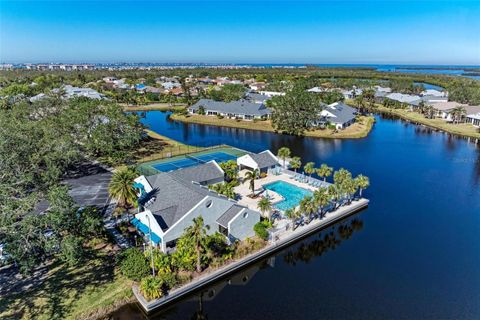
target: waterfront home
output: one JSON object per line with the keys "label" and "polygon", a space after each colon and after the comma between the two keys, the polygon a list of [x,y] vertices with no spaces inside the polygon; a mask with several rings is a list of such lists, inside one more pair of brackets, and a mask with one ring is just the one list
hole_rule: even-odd
{"label": "waterfront home", "polygon": [[210,99],[202,99],[187,109],[190,114],[203,114],[210,116],[221,116],[231,118],[246,120],[261,119],[265,119],[271,117],[271,110],[262,103],[256,103],[243,99],[237,101],[227,102],[217,101]]}
{"label": "waterfront home", "polygon": [[443,102],[447,102],[448,101],[448,97],[444,96],[430,95],[425,95],[421,97],[422,101],[423,101],[428,104]]}
{"label": "waterfront home", "polygon": [[[480,127],[480,112],[473,114],[467,114],[466,118],[466,122],[470,123],[477,127]],[[480,110],[480,107],[478,107],[479,108]]]}
{"label": "waterfront home", "polygon": [[329,124],[334,125],[337,130],[344,129],[354,123],[356,118],[356,109],[351,107],[347,105],[342,102],[336,102],[329,105],[324,105],[322,110],[319,116],[318,120],[313,123],[314,126],[323,126]]}
{"label": "waterfront home", "polygon": [[279,165],[279,160],[269,149],[264,151],[257,154],[253,153],[249,153],[237,158],[237,164],[240,171],[245,169],[250,170],[258,170],[261,172],[266,172],[270,169],[272,169]]}
{"label": "waterfront home", "polygon": [[416,95],[404,94],[395,92],[393,93],[388,94],[384,97],[391,100],[400,102],[402,104],[410,106],[412,108],[418,107],[421,101],[422,101],[420,96]]}
{"label": "waterfront home", "polygon": [[435,116],[443,119],[449,122],[453,121],[453,118],[452,111],[457,108],[462,107],[464,108],[468,106],[458,103],[459,102],[450,101],[448,102],[444,102],[432,103],[431,105],[433,108],[435,112]]}
{"label": "waterfront home", "polygon": [[168,173],[161,173],[151,176],[141,176],[135,179],[135,186],[139,192],[139,210],[132,222],[154,245],[158,245],[163,252],[167,252],[167,247],[171,248],[175,247],[176,240],[184,233],[185,229],[193,224],[193,219],[199,216],[203,217],[205,225],[209,225],[208,234],[219,232],[225,235],[231,242],[254,236],[253,226],[260,221],[260,213],[240,205],[235,201],[220,195],[195,181],[189,181],[180,175],[170,172]]}
{"label": "waterfront home", "polygon": [[374,96],[375,102],[379,103],[383,103],[384,100],[387,95],[391,93],[391,89],[392,88],[379,86],[378,85],[374,87]]}

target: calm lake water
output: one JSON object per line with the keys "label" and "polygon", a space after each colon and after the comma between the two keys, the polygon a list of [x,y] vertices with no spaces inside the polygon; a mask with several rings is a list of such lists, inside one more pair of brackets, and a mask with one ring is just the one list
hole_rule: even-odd
{"label": "calm lake water", "polygon": [[[211,319],[359,319],[420,319],[480,319],[480,187],[480,148],[471,142],[399,120],[378,117],[372,132],[367,138],[358,140],[336,140],[293,137],[262,132],[179,123],[168,120],[165,112],[149,112],[143,121],[160,134],[189,144],[204,145],[223,143],[256,152],[269,149],[275,152],[282,146],[287,146],[305,162],[313,161],[318,165],[324,162],[336,168],[344,167],[356,174],[362,173],[370,177],[371,185],[364,195],[372,201],[367,209],[343,222],[310,237],[270,259],[237,275],[229,282],[221,282],[206,291],[199,302],[199,295],[194,295],[150,318],[155,319],[192,319],[200,313]],[[116,319],[145,318],[135,305],[128,305],[112,315]]]}

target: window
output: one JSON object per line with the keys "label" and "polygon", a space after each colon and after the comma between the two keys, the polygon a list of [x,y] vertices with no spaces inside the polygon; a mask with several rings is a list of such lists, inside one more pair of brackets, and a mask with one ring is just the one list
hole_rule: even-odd
{"label": "window", "polygon": [[210,200],[206,202],[206,207],[209,208],[211,207],[213,203],[212,200]]}
{"label": "window", "polygon": [[243,214],[243,218],[247,218],[248,216],[248,212],[246,212]]}

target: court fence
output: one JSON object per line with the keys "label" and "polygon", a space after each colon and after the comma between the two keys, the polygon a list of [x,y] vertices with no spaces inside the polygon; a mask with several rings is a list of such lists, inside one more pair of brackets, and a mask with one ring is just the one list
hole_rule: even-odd
{"label": "court fence", "polygon": [[[197,157],[203,154],[207,154],[213,151],[218,150],[225,149],[238,150],[238,155],[245,154],[241,150],[230,146],[225,144],[220,144],[204,147],[187,145],[175,146],[166,147],[162,152],[158,153],[153,157],[148,158],[148,161],[143,161],[137,164],[137,169],[140,174],[147,175],[152,175],[156,174],[160,172],[160,170],[155,169],[154,166],[162,163],[162,160],[170,159],[174,159],[178,157],[179,161],[183,157],[197,161],[202,164],[202,161],[198,161]],[[203,162],[208,162],[204,160]]]}

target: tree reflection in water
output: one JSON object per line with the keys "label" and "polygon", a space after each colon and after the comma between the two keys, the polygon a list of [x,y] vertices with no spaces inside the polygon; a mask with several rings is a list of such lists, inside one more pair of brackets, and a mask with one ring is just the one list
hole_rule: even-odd
{"label": "tree reflection in water", "polygon": [[284,261],[291,265],[295,265],[299,262],[309,263],[314,258],[322,255],[330,250],[334,250],[341,242],[350,238],[355,231],[360,231],[363,227],[363,221],[357,218],[352,219],[352,220],[344,222],[337,227],[333,227],[320,233],[319,236],[320,239],[316,239],[307,243],[302,243],[297,249],[288,251],[284,256]]}

